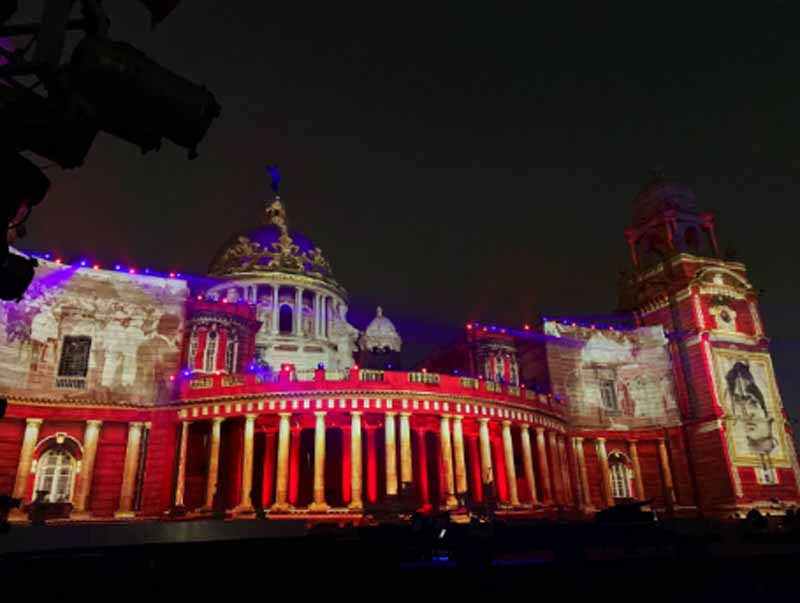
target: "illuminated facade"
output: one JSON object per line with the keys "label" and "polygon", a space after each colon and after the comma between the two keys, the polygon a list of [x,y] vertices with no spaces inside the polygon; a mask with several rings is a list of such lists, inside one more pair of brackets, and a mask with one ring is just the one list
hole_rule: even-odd
{"label": "illuminated facade", "polygon": [[202,517],[225,510],[235,517],[303,515],[359,515],[373,508],[412,509],[423,505],[454,510],[496,501],[500,513],[580,516],[628,500],[649,500],[654,508],[677,514],[726,516],[752,508],[799,503],[800,467],[772,368],[756,297],[742,264],[719,258],[711,216],[697,211],[692,192],[675,182],[655,181],[637,196],[633,226],[627,232],[634,269],[621,287],[622,322],[611,328],[549,318],[517,330],[470,323],[461,344],[428,359],[420,371],[391,370],[403,341],[391,321],[380,311],[363,333],[347,322],[347,296],[318,247],[290,229],[279,197],[269,202],[263,226],[233,238],[213,260],[209,279],[196,280],[44,261],[24,302],[0,305],[0,391],[10,402],[0,426],[0,490],[29,502],[38,494],[50,502],[63,502],[67,519]]}

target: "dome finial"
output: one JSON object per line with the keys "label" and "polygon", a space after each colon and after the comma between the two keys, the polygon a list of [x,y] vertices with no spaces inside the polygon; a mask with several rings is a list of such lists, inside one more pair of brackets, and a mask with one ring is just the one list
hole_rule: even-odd
{"label": "dome finial", "polygon": [[377,306],[376,315],[376,316],[380,317],[383,316],[382,306]]}

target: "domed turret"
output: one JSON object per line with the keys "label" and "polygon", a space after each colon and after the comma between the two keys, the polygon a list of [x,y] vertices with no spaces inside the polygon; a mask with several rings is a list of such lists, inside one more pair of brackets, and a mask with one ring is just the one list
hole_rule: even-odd
{"label": "domed turret", "polygon": [[376,315],[370,323],[361,339],[361,348],[372,351],[390,351],[401,352],[402,341],[396,330],[395,326],[390,319],[383,315],[382,308],[378,306]]}

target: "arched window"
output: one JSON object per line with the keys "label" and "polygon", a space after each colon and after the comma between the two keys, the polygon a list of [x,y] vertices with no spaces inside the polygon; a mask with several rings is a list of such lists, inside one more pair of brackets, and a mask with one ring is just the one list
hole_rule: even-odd
{"label": "arched window", "polygon": [[186,364],[192,371],[195,367],[198,343],[198,334],[196,329],[193,329],[191,335]]}
{"label": "arched window", "polygon": [[293,312],[290,306],[286,305],[280,306],[279,317],[279,328],[280,334],[292,334],[293,330]]}
{"label": "arched window", "polygon": [[234,335],[230,335],[230,338],[227,343],[225,361],[226,370],[229,374],[236,372],[237,363],[238,341]]}
{"label": "arched window", "polygon": [[39,459],[34,494],[42,491],[46,492],[45,501],[50,502],[66,502],[71,499],[74,485],[77,462],[65,447],[60,446],[48,449]]}
{"label": "arched window", "polygon": [[610,471],[612,496],[616,499],[624,499],[631,498],[631,492],[629,472],[625,462],[620,456],[612,456],[609,460],[609,467]]}
{"label": "arched window", "polygon": [[204,371],[209,373],[216,371],[216,363],[218,339],[216,332],[209,332],[207,337],[204,362]]}

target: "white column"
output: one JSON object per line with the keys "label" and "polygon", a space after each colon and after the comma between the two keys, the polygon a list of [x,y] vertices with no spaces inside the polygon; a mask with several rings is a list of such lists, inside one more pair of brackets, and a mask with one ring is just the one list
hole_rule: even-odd
{"label": "white column", "polygon": [[242,473],[240,497],[239,503],[235,511],[239,514],[249,514],[253,512],[252,498],[251,496],[253,469],[254,429],[256,414],[249,414],[245,416],[245,423],[243,440],[242,465]]}
{"label": "white column", "polygon": [[502,424],[502,436],[507,479],[510,502],[512,506],[519,506],[519,502],[514,461],[513,446],[513,442],[510,429],[511,424],[511,420],[504,420]]}
{"label": "white column", "polygon": [[313,501],[309,508],[310,511],[317,512],[322,512],[327,511],[328,507],[325,501],[325,480],[326,429],[325,420],[326,413],[324,411],[314,412],[316,418],[315,427],[314,468],[313,493]]}
{"label": "white column", "polygon": [[188,436],[190,421],[182,421],[181,426],[179,450],[179,455],[174,503],[174,507],[179,508],[184,506],[185,478],[185,474],[188,445]]}
{"label": "white column", "polygon": [[72,517],[85,516],[89,515],[86,509],[87,500],[90,492],[100,432],[102,421],[98,420],[88,420],[85,429],[83,441],[83,455],[80,479],[73,512]]}
{"label": "white column", "polygon": [[280,512],[289,510],[288,493],[289,457],[290,433],[290,421],[291,413],[279,413],[280,420],[279,427],[277,461],[277,472],[275,501],[271,510]]}
{"label": "white column", "polygon": [[219,463],[221,436],[221,425],[224,419],[223,417],[212,418],[209,458],[207,473],[206,494],[205,503],[201,510],[210,511],[214,508],[214,498],[217,493],[219,470]]}
{"label": "white column", "polygon": [[395,417],[396,413],[388,411],[385,415],[385,449],[386,471],[386,496],[394,496],[398,495],[396,442],[395,429]]}
{"label": "white column", "polygon": [[26,492],[29,477],[32,464],[33,455],[38,439],[39,431],[43,420],[38,418],[27,418],[21,451],[18,463],[16,478],[12,496],[15,498],[24,499]]}
{"label": "white column", "polygon": [[491,448],[488,425],[488,418],[478,418],[479,426],[480,452],[481,466],[482,484],[488,485],[493,483],[493,474]]}
{"label": "white column", "polygon": [[530,426],[524,423],[521,427],[521,440],[525,475],[530,497],[530,504],[538,504],[537,494],[533,462],[533,458],[530,437]]}
{"label": "white column", "polygon": [[456,491],[457,495],[463,495],[468,491],[467,481],[465,457],[463,432],[462,417],[456,415],[453,419],[453,441],[455,468],[455,473]]}
{"label": "white column", "polygon": [[348,508],[352,511],[363,511],[362,492],[362,450],[361,427],[361,412],[351,412],[351,501]]}
{"label": "white column", "polygon": [[303,307],[302,299],[303,289],[299,287],[296,287],[295,294],[295,319],[294,332],[296,336],[302,336],[302,325]]}
{"label": "white column", "polygon": [[449,419],[448,414],[441,416],[440,429],[442,464],[445,474],[446,500],[446,505],[448,509],[452,509],[457,508],[457,501],[454,494],[455,490],[455,486],[452,449]]}
{"label": "white column", "polygon": [[272,287],[273,293],[272,313],[272,317],[271,334],[276,335],[279,330],[279,285],[273,283]]}
{"label": "white column", "polygon": [[134,517],[133,504],[134,494],[136,483],[136,476],[138,467],[143,426],[143,422],[129,422],[129,424],[125,458],[123,468],[123,475],[119,503],[119,508],[114,517],[121,518],[127,518]]}
{"label": "white column", "polygon": [[319,292],[315,292],[314,307],[315,314],[314,323],[314,333],[316,338],[321,338],[320,319],[320,300],[321,296]]}

